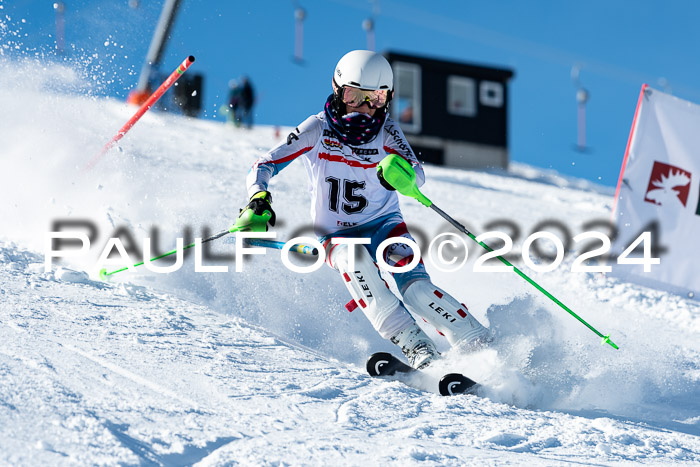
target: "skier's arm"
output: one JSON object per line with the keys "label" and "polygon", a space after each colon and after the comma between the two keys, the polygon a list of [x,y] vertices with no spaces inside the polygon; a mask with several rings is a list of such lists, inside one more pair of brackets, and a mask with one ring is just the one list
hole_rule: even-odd
{"label": "skier's arm", "polygon": [[425,181],[425,176],[421,165],[398,125],[388,117],[384,127],[384,151],[389,154],[397,154],[409,162],[415,171],[416,177],[416,183],[419,187],[423,185]]}
{"label": "skier's arm", "polygon": [[251,168],[246,178],[247,193],[251,197],[260,191],[268,191],[269,180],[295,159],[312,149],[320,138],[321,125],[317,116],[311,116],[288,135],[287,139],[258,159]]}

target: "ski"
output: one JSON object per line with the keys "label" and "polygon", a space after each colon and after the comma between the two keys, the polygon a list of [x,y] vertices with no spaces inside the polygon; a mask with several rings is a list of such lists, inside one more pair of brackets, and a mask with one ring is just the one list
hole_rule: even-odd
{"label": "ski", "polygon": [[[398,376],[420,372],[421,370],[414,369],[390,353],[384,352],[379,352],[371,355],[367,361],[366,368],[370,376],[375,377],[383,377],[398,380],[408,384]],[[439,394],[443,396],[449,396],[474,393],[479,386],[476,382],[465,376],[459,373],[450,373],[443,376],[440,380],[438,386]]]}

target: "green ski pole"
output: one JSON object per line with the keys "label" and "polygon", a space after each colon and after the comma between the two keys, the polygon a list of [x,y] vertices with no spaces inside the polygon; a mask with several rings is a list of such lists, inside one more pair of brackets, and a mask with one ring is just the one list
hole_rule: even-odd
{"label": "green ski pole", "polygon": [[[494,250],[483,242],[477,241],[476,236],[454,219],[438,207],[419,191],[415,181],[415,172],[409,162],[395,154],[388,154],[379,164],[377,169],[386,181],[400,193],[415,199],[425,206],[430,208],[455,227],[489,252]],[[615,349],[620,349],[615,343],[611,341],[609,335],[604,335],[589,324],[568,307],[507,260],[501,256],[496,256],[500,261],[529,283],[564,310],[583,324],[598,336]]]}
{"label": "green ski pole", "polygon": [[[246,239],[246,243],[251,246],[257,246],[281,250],[286,243],[266,239],[254,238]],[[318,255],[318,249],[312,246],[304,244],[295,244],[289,250],[306,255]],[[211,236],[201,241],[202,244],[218,239],[230,233],[234,233],[239,229],[233,228],[225,230]],[[130,268],[125,267],[109,272],[104,268],[99,271],[99,276],[102,280],[106,280],[110,276]],[[177,248],[170,251],[150,259],[151,262],[178,253]],[[182,251],[194,247],[197,243],[192,243],[182,247]],[[142,261],[132,265],[135,267],[143,265],[146,262]]]}
{"label": "green ski pole", "polygon": [[[241,231],[257,231],[266,230],[266,226],[272,215],[270,211],[266,210],[259,214],[255,214],[250,208],[242,211],[234,224],[229,228],[202,240],[201,244],[218,239],[230,233]],[[98,276],[103,280],[112,275],[123,271],[129,269],[129,267],[124,267],[107,273],[106,268],[101,269]],[[150,259],[149,262],[151,262],[169,256],[178,252],[177,248],[168,252]],[[193,247],[197,244],[192,243],[181,248],[183,251]],[[132,265],[136,267],[144,264],[144,261]]]}
{"label": "green ski pole", "polygon": [[[129,269],[129,267],[124,267],[113,271],[107,272],[106,268],[102,268],[99,273],[100,280],[106,280],[110,276],[123,271]],[[233,230],[226,229],[222,231],[207,238],[201,241],[202,244],[215,240],[233,232]],[[150,259],[150,262],[172,255],[178,252],[177,248],[170,251]],[[182,247],[182,251],[186,250],[195,246],[197,243],[192,243]],[[135,267],[143,265],[146,262],[142,261],[132,265]]]}

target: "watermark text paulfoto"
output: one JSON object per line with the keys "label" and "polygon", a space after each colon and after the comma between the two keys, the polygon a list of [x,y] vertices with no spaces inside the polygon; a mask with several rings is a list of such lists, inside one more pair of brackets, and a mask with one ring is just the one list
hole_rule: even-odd
{"label": "watermark text paulfoto", "polygon": [[[415,241],[405,237],[390,237],[377,246],[375,258],[380,269],[395,273],[409,272],[422,260],[441,271],[454,272],[464,269],[471,251],[478,255],[471,269],[475,272],[512,272],[514,262],[520,260],[531,270],[538,272],[551,272],[562,266],[565,255],[573,251],[573,244],[582,245],[570,267],[571,272],[610,272],[613,268],[608,264],[614,260],[619,264],[640,265],[646,273],[651,271],[651,266],[661,264],[658,256],[665,251],[658,243],[658,229],[653,224],[631,241],[625,250],[616,255],[611,252],[612,241],[609,235],[596,230],[586,231],[574,236],[564,224],[550,220],[537,224],[549,230],[535,231],[525,238],[518,254],[514,251],[513,233],[518,239],[521,230],[511,221],[496,221],[489,224],[504,226],[510,231],[490,230],[475,237],[476,243],[472,243],[466,235],[444,232],[434,236],[424,252]],[[154,245],[158,243],[158,229],[152,229],[151,236],[142,239],[142,250],[138,252],[134,236],[125,228],[115,230],[103,246],[95,265],[97,270],[104,268],[135,270],[141,263],[147,270],[157,273],[172,273],[183,267],[185,255],[194,252],[194,272],[229,272],[229,266],[210,264],[235,261],[235,272],[243,272],[245,256],[266,254],[268,248],[249,244],[251,239],[276,239],[276,232],[237,232],[230,235],[236,238],[235,254],[213,254],[203,241],[212,231],[203,228],[202,237],[192,238],[192,228],[185,237],[176,239],[176,248],[170,252],[160,253]],[[54,221],[53,229],[46,234],[45,253],[45,271],[51,271],[55,259],[82,256],[88,254],[97,237],[97,227],[91,221]],[[326,259],[326,249],[317,238],[310,236],[297,236],[285,242],[273,242],[281,252],[281,261],[286,268],[296,273],[311,273],[321,268]],[[406,244],[413,252],[410,263],[399,266],[386,264],[384,251],[397,243]],[[300,251],[300,244],[307,252],[314,250],[317,254],[312,264],[298,265],[290,260],[290,252]],[[336,237],[330,239],[330,245],[350,245],[349,251],[354,251],[353,245],[371,244],[370,238],[352,238]],[[583,226],[607,227],[614,237],[617,233],[614,227],[603,221],[591,221]],[[173,265],[160,265],[152,259],[172,256],[176,259]],[[415,228],[411,228],[412,233],[426,242],[429,237]],[[354,254],[349,255],[350,269],[354,267]],[[134,261],[135,257],[140,259],[140,264]]]}

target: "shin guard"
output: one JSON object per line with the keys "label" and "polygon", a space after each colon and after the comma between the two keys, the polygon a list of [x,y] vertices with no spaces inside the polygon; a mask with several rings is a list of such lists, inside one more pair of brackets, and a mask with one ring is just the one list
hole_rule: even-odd
{"label": "shin guard", "polygon": [[427,280],[419,280],[409,285],[403,295],[403,301],[406,307],[415,315],[420,316],[432,325],[447,338],[451,345],[464,348],[477,347],[489,340],[490,332],[470,314],[466,306],[462,305],[450,295]]}
{"label": "shin guard", "polygon": [[351,270],[348,259],[348,245],[342,244],[336,246],[330,251],[328,260],[331,266],[340,272],[347,289],[356,303],[361,309],[374,328],[383,338],[388,339],[415,322],[381,277],[377,266],[364,246],[358,245],[355,252],[354,266]]}

